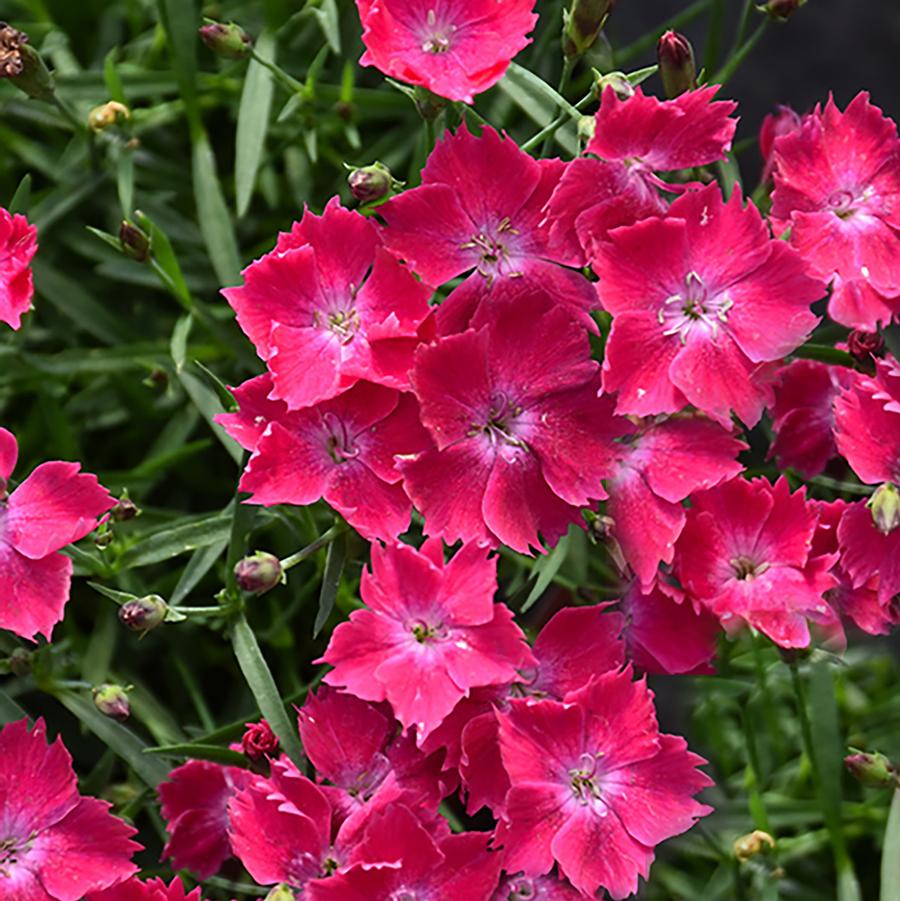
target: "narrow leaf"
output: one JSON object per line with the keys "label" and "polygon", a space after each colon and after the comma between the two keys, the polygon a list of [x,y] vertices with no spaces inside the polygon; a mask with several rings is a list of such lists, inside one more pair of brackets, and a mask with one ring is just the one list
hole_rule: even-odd
{"label": "narrow leaf", "polygon": [[161,562],[188,552],[226,540],[229,536],[232,517],[230,513],[221,513],[174,526],[155,533],[139,542],[124,553],[119,562],[123,569],[135,568]]}
{"label": "narrow leaf", "polygon": [[133,600],[138,599],[136,595],[126,592],[116,590],[95,582],[88,582],[89,586],[102,595],[112,600],[120,606]]}
{"label": "narrow leaf", "polygon": [[881,862],[881,878],[880,901],[896,901],[900,896],[900,787],[894,791],[884,839]]}
{"label": "narrow leaf", "polygon": [[186,598],[212,567],[225,551],[228,543],[227,536],[220,541],[196,550],[182,572],[178,582],[172,593],[171,600],[172,605],[178,605]]}
{"label": "narrow leaf", "polygon": [[338,9],[335,0],[322,0],[321,5],[313,8],[313,12],[332,51],[338,56],[341,52],[341,46]]}
{"label": "narrow leaf", "polygon": [[537,576],[535,583],[521,608],[521,612],[525,612],[541,597],[556,575],[568,555],[570,545],[568,536],[564,536],[550,554],[538,561],[533,571]]}
{"label": "narrow leaf", "polygon": [[0,725],[19,720],[28,716],[26,712],[18,703],[10,697],[4,691],[0,690]]}
{"label": "narrow leaf", "polygon": [[189,314],[178,320],[173,330],[170,345],[171,354],[177,370],[180,373],[185,364],[188,338],[193,324],[193,317]]}
{"label": "narrow leaf", "polygon": [[20,181],[8,205],[8,211],[11,213],[25,213],[29,210],[31,198],[31,189],[32,179],[30,173],[26,173]]}
{"label": "narrow leaf", "polygon": [[317,637],[326,623],[334,607],[335,600],[346,560],[348,547],[347,533],[343,533],[329,544],[326,559],[319,599],[319,604],[313,631],[313,638]]}
{"label": "narrow leaf", "polygon": [[188,371],[180,371],[178,376],[186,392],[234,461],[240,466],[243,461],[243,450],[225,431],[221,426],[214,422],[214,417],[225,411],[216,393],[198,378]]}
{"label": "narrow leaf", "polygon": [[145,749],[145,753],[151,755],[159,755],[209,761],[225,765],[249,768],[251,764],[245,755],[232,749],[208,744],[180,743]]}

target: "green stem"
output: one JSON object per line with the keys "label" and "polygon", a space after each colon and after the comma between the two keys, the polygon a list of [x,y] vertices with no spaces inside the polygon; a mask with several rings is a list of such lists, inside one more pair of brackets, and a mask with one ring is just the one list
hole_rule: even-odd
{"label": "green stem", "polygon": [[747,767],[745,779],[745,783],[748,793],[748,801],[755,828],[767,832],[771,832],[767,812],[761,789],[761,775],[756,738],[750,713],[749,698],[747,704],[741,709],[741,717],[747,749]]}
{"label": "green stem", "polygon": [[[572,118],[568,112],[563,112],[552,121],[524,143],[520,146],[523,151],[528,152],[540,143],[546,136],[554,134],[558,128]],[[594,98],[594,94],[592,90],[574,105],[576,109],[581,110]]]}
{"label": "green stem", "polygon": [[762,700],[767,729],[772,742],[775,747],[775,752],[779,760],[783,760],[785,751],[781,728],[765,670],[760,643],[766,641],[762,636],[755,636],[752,645],[752,651],[756,676]]}
{"label": "green stem", "polygon": [[895,901],[900,895],[900,787],[894,791],[884,839],[880,871],[881,880],[880,901]]}
{"label": "green stem", "polygon": [[802,345],[794,350],[791,355],[796,358],[809,359],[852,368],[856,368],[856,360],[848,353],[829,346],[810,343]]}
{"label": "green stem", "polygon": [[250,57],[256,62],[270,71],[279,83],[290,93],[301,93],[306,89],[304,84],[291,76],[275,63],[260,56],[253,48],[250,53]]}
{"label": "green stem", "polygon": [[725,5],[724,0],[713,0],[710,16],[709,29],[704,58],[704,71],[711,72],[718,64],[725,22]]}
{"label": "green stem", "polygon": [[743,44],[730,58],[726,64],[711,77],[707,79],[709,83],[724,85],[734,74],[750,53],[766,31],[770,20],[766,18],[760,23]]}
{"label": "green stem", "polygon": [[[561,97],[565,97],[565,93],[567,89],[575,63],[574,59],[567,57],[564,60],[562,71],[558,85],[557,92]],[[552,122],[545,137],[540,156],[545,157],[548,155],[552,146],[554,134],[558,126],[553,126]]]}
{"label": "green stem", "polygon": [[615,63],[617,68],[621,67],[626,61],[654,47],[663,32],[670,29],[678,30],[701,16],[714,0],[697,0],[681,12],[664,21],[638,39],[621,50],[615,53]]}
{"label": "green stem", "polygon": [[345,522],[341,521],[333,525],[317,539],[299,551],[292,555],[281,560],[281,566],[283,571],[287,571],[294,566],[307,559],[318,551],[330,544],[341,535],[347,531],[348,527]]}

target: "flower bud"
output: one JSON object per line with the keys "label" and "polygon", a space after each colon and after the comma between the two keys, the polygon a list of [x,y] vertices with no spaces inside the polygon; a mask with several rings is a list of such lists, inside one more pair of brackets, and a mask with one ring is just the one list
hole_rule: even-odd
{"label": "flower bud", "polygon": [[261,594],[271,589],[283,580],[283,573],[280,560],[270,553],[258,551],[252,555],[244,558],[237,563],[234,569],[234,574],[238,585],[242,591],[254,594]]}
{"label": "flower bud", "polygon": [[149,236],[141,229],[127,220],[123,220],[120,227],[119,238],[123,251],[126,255],[138,262],[146,262],[150,259],[151,251],[151,244]]}
{"label": "flower bud", "polygon": [[31,98],[46,101],[52,100],[54,93],[54,86],[52,77],[38,52],[28,44],[28,36],[4,22],[0,22],[0,78],[9,78],[12,83]]}
{"label": "flower bud", "polygon": [[104,684],[92,689],[93,700],[95,707],[106,716],[119,721],[125,721],[130,716],[130,706],[125,688],[115,684]]}
{"label": "flower bud", "polygon": [[116,101],[110,101],[105,104],[93,108],[88,115],[88,123],[91,129],[97,132],[101,131],[126,119],[130,118],[130,112],[127,106]]}
{"label": "flower bud", "polygon": [[791,16],[794,12],[806,3],[806,0],[768,0],[768,2],[757,6],[757,9],[768,14],[772,19],[785,20]]}
{"label": "flower bud", "polygon": [[233,22],[228,24],[207,20],[207,24],[200,27],[199,35],[204,44],[215,54],[222,57],[232,59],[238,59],[246,57],[251,51],[253,43],[252,38],[239,26]]}
{"label": "flower bud", "polygon": [[594,45],[607,19],[615,4],[615,0],[572,0],[570,9],[564,12],[563,49],[565,56],[569,59],[576,59],[581,56]]}
{"label": "flower bud", "polygon": [[685,36],[670,29],[662,35],[657,44],[657,57],[665,94],[670,100],[696,87],[696,67],[692,45]]}
{"label": "flower bud", "polygon": [[884,338],[877,332],[868,332],[858,329],[854,329],[847,338],[847,350],[858,362],[868,362],[872,356],[879,355],[884,348]]}
{"label": "flower bud", "polygon": [[799,129],[803,123],[799,114],[789,106],[783,105],[777,105],[774,113],[767,114],[762,123],[759,134],[759,148],[765,164],[762,179],[765,183],[770,178],[774,165],[773,147],[776,138]]}
{"label": "flower bud", "polygon": [[446,99],[435,94],[419,85],[414,88],[414,102],[417,110],[422,119],[426,121],[434,121],[446,107],[447,103]]}
{"label": "flower bud", "polygon": [[110,517],[116,522],[122,522],[130,520],[140,515],[141,511],[133,501],[124,493],[118,500],[116,504],[110,512]]}
{"label": "flower bud", "polygon": [[754,830],[753,832],[740,837],[733,843],[733,852],[738,861],[745,862],[767,849],[774,849],[776,845],[775,839],[768,833],[761,830]]}
{"label": "flower bud", "polygon": [[296,896],[292,889],[287,884],[280,884],[272,888],[266,896],[265,901],[295,901]]}
{"label": "flower bud", "polygon": [[871,511],[876,527],[885,535],[889,534],[900,525],[900,492],[894,484],[888,482],[881,485],[866,504]]}
{"label": "flower bud", "polygon": [[125,602],[119,609],[118,614],[119,621],[127,628],[133,631],[145,632],[154,629],[165,621],[169,607],[165,600],[157,595],[151,595]]}
{"label": "flower bud", "polygon": [[244,753],[251,761],[257,761],[266,756],[273,756],[277,753],[279,745],[278,739],[265,719],[261,719],[258,723],[246,723],[246,730],[242,737],[241,744]]}
{"label": "flower bud", "polygon": [[865,786],[885,788],[897,785],[897,772],[891,761],[884,755],[878,752],[864,752],[854,748],[849,749],[854,752],[844,758],[844,763],[850,774]]}
{"label": "flower bud", "polygon": [[353,197],[361,204],[369,204],[389,196],[393,188],[393,179],[389,169],[379,161],[369,166],[352,170],[348,178],[348,184]]}
{"label": "flower bud", "polygon": [[599,73],[597,70],[593,70],[595,78],[594,83],[594,91],[597,97],[601,99],[607,86],[611,86],[620,100],[626,100],[631,98],[634,94],[635,90],[625,74],[619,71],[615,71],[604,74]]}
{"label": "flower bud", "polygon": [[15,648],[9,656],[7,661],[10,672],[15,676],[22,677],[29,675],[32,670],[32,653],[23,648]]}

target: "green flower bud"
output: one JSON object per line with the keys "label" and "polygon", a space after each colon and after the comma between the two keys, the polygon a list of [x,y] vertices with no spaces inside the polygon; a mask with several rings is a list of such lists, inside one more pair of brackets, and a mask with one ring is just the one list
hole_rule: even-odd
{"label": "green flower bud", "polygon": [[165,600],[157,595],[151,595],[125,602],[119,609],[118,616],[120,622],[129,629],[133,631],[145,632],[155,628],[164,622],[169,608]]}
{"label": "green flower bud", "polygon": [[204,44],[215,54],[222,57],[232,59],[238,59],[246,57],[250,53],[253,43],[252,38],[239,26],[233,22],[226,24],[207,19],[206,24],[200,27],[199,35]]}
{"label": "green flower bud", "polygon": [[103,714],[118,721],[125,721],[130,716],[130,706],[125,688],[119,685],[106,683],[94,688],[92,692],[94,705]]}
{"label": "green flower bud", "polygon": [[371,165],[361,168],[353,169],[348,177],[348,184],[353,197],[361,204],[369,204],[388,197],[393,190],[394,180],[389,169],[383,163],[376,162]]}
{"label": "green flower bud", "polygon": [[844,758],[844,764],[851,775],[866,786],[886,788],[897,785],[897,772],[891,761],[884,755],[878,752],[864,752],[854,748],[849,748],[853,753]]}
{"label": "green flower bud", "polygon": [[660,37],[657,46],[657,59],[666,97],[672,99],[696,87],[696,67],[693,49],[687,38],[670,29]]}
{"label": "green flower bud", "polygon": [[140,515],[141,511],[133,501],[124,493],[117,502],[110,512],[111,518],[116,522],[122,522],[130,520]]}
{"label": "green flower bud", "polygon": [[577,59],[593,46],[600,34],[610,13],[615,5],[615,0],[572,0],[571,8],[564,12],[563,51],[567,59]]}
{"label": "green flower bud", "polygon": [[125,254],[134,260],[142,263],[149,261],[151,254],[151,242],[149,236],[141,229],[127,220],[123,220],[120,227],[119,236],[120,243]]}
{"label": "green flower bud", "polygon": [[868,502],[867,505],[871,511],[876,527],[885,535],[889,534],[900,525],[900,493],[895,485],[891,483],[883,483],[875,492]]}
{"label": "green flower bud", "polygon": [[130,110],[123,104],[116,101],[110,101],[102,105],[93,108],[88,115],[88,125],[94,131],[99,132],[126,119],[130,118]]}
{"label": "green flower bud", "polygon": [[265,901],[295,901],[296,896],[292,889],[287,884],[282,884],[274,886],[266,896]]}
{"label": "green flower bud", "polygon": [[7,661],[10,672],[16,676],[21,677],[29,675],[32,670],[32,653],[23,648],[15,648],[9,656]]}
{"label": "green flower bud", "polygon": [[806,3],[806,0],[767,0],[769,1],[756,7],[759,11],[767,13],[772,19],[785,20],[791,16],[794,12]]}
{"label": "green flower bud", "polygon": [[742,863],[747,861],[768,849],[774,849],[776,845],[775,839],[768,833],[761,830],[754,830],[753,832],[742,836],[735,840],[733,847],[734,856]]}
{"label": "green flower bud", "polygon": [[593,69],[595,78],[594,83],[594,90],[598,98],[601,98],[607,86],[612,87],[619,99],[626,100],[633,96],[635,91],[625,73],[618,71],[602,74]]}
{"label": "green flower bud", "polygon": [[234,574],[238,585],[242,591],[254,594],[262,594],[283,581],[283,573],[280,560],[269,552],[258,552],[244,558],[238,562],[234,569]]}

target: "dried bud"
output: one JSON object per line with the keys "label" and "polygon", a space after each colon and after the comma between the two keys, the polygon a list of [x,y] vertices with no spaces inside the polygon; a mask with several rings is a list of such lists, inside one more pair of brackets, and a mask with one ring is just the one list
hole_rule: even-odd
{"label": "dried bud", "polygon": [[99,132],[126,119],[130,118],[130,111],[127,106],[116,101],[110,101],[102,105],[93,108],[88,115],[88,124],[92,130]]}
{"label": "dried bud", "polygon": [[104,684],[92,690],[94,706],[103,714],[118,721],[125,721],[130,716],[130,706],[125,688],[115,684]]}
{"label": "dried bud", "polygon": [[157,595],[151,595],[125,602],[119,609],[118,616],[120,622],[127,628],[133,631],[144,632],[154,629],[165,621],[169,606],[163,598]]}
{"label": "dried bud", "polygon": [[272,888],[266,896],[265,901],[295,901],[296,896],[292,889],[287,884],[280,884]]}
{"label": "dried bud", "polygon": [[29,675],[32,670],[32,653],[23,648],[15,648],[9,656],[7,661],[10,672],[16,676],[21,677]]}
{"label": "dried bud", "polygon": [[770,178],[774,165],[773,151],[775,139],[780,136],[794,131],[800,128],[802,124],[802,120],[799,114],[789,106],[783,105],[777,105],[774,113],[767,114],[762,123],[759,134],[759,141],[760,151],[765,163],[762,180],[766,181]]}
{"label": "dried bud", "polygon": [[234,574],[238,585],[242,591],[254,594],[261,594],[271,589],[283,580],[283,573],[280,560],[272,554],[265,552],[257,552],[252,555],[244,558],[237,563],[234,569]]}
{"label": "dried bud", "polygon": [[894,484],[888,482],[881,485],[866,504],[871,511],[876,527],[885,535],[889,534],[900,525],[900,492]]}
{"label": "dried bud", "polygon": [[279,743],[277,738],[266,720],[262,719],[257,723],[246,723],[246,730],[242,738],[241,743],[244,754],[252,761],[257,761],[266,756],[273,756],[278,752]]}
{"label": "dried bud", "polygon": [[569,59],[577,59],[593,46],[604,26],[607,19],[615,4],[615,0],[573,0],[570,9],[564,12],[563,49],[565,56]]}
{"label": "dried bud", "polygon": [[4,22],[0,22],[0,78],[9,78],[12,83],[31,98],[47,101],[52,100],[54,93],[53,80],[39,53],[30,46],[27,35],[13,28]]}
{"label": "dried bud", "polygon": [[124,493],[117,502],[110,512],[111,518],[116,522],[122,522],[130,520],[140,515],[141,511],[133,501]]}
{"label": "dried bud", "polygon": [[669,29],[660,38],[657,45],[657,57],[665,94],[670,100],[696,87],[696,67],[692,45],[685,36]]}
{"label": "dried bud", "polygon": [[763,851],[769,849],[774,849],[776,845],[775,839],[769,833],[759,830],[754,830],[753,832],[740,837],[733,843],[733,852],[738,861],[745,862],[756,856]]}
{"label": "dried bud", "polygon": [[353,197],[361,204],[369,204],[386,198],[392,193],[394,182],[390,170],[383,164],[378,161],[369,166],[352,170],[348,178],[348,184]]}
{"label": "dried bud", "polygon": [[847,342],[848,351],[858,362],[868,362],[872,356],[878,356],[884,348],[884,338],[877,332],[868,332],[854,328],[848,337]]}
{"label": "dried bud", "polygon": [[151,251],[151,244],[149,236],[141,229],[127,220],[123,220],[120,227],[119,238],[123,250],[126,255],[138,262],[146,262],[150,259]]}
{"label": "dried bud", "polygon": [[854,748],[849,748],[853,753],[844,758],[844,764],[852,776],[866,786],[885,788],[898,785],[897,771],[891,761],[884,755],[878,752],[864,752]]}
{"label": "dried bud", "polygon": [[239,26],[233,22],[228,24],[207,20],[207,24],[200,27],[199,35],[204,44],[215,54],[222,57],[232,59],[238,59],[246,57],[251,51],[253,43],[252,38]]}
{"label": "dried bud", "polygon": [[758,6],[757,9],[766,13],[774,19],[785,20],[791,16],[794,12],[806,3],[806,0],[768,0],[768,2]]}

